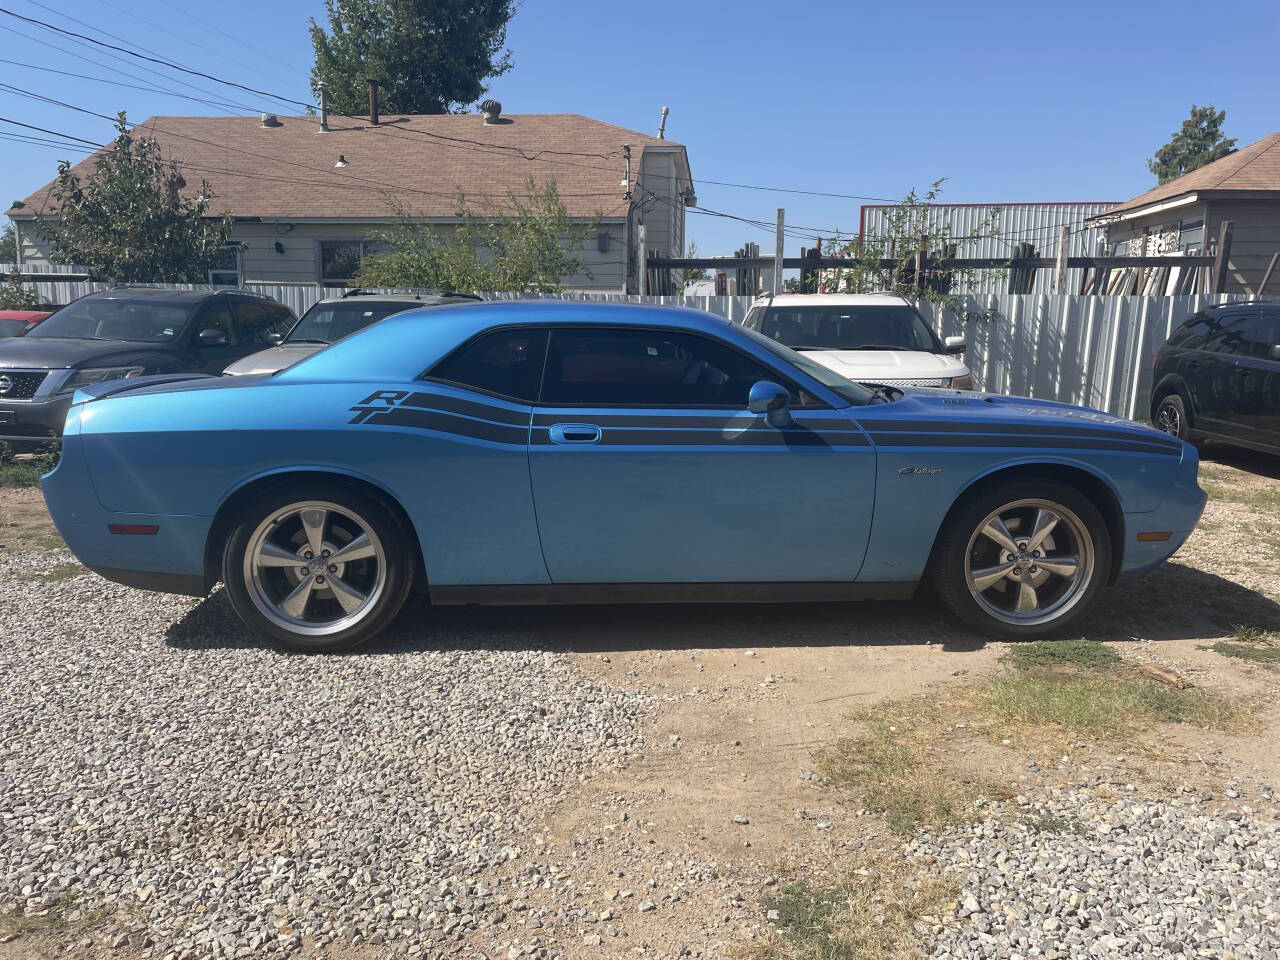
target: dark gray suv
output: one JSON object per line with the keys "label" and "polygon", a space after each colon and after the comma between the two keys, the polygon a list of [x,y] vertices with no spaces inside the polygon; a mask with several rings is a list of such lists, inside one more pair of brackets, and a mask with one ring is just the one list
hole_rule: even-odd
{"label": "dark gray suv", "polygon": [[71,397],[78,387],[113,379],[174,372],[220,373],[227,365],[272,343],[271,335],[285,332],[297,321],[292,311],[271,299],[240,291],[182,291],[137,287],[121,287],[80,298],[46,319],[24,336],[0,339],[0,438],[22,453],[60,436]]}

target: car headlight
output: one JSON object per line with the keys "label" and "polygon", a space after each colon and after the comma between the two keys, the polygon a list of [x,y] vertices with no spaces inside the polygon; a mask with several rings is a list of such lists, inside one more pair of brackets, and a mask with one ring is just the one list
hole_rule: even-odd
{"label": "car headlight", "polygon": [[952,378],[949,385],[952,389],[971,389],[973,385],[972,374],[966,374],[962,376]]}
{"label": "car headlight", "polygon": [[111,380],[138,377],[144,372],[145,367],[124,367],[85,368],[78,370],[59,388],[58,393],[63,394],[70,393],[82,387]]}

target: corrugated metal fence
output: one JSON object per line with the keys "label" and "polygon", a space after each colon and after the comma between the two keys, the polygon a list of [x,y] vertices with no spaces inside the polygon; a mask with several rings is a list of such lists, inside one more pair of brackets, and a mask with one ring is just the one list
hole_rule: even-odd
{"label": "corrugated metal fence", "polygon": [[[925,302],[919,308],[940,336],[964,335],[969,343],[965,356],[978,388],[993,392],[1057,400],[1091,407],[1138,420],[1148,415],[1153,357],[1176,324],[1204,306],[1242,297],[1219,295],[1168,297],[1037,295],[990,294],[965,298],[966,319],[952,310],[940,311]],[[754,300],[749,297],[644,297],[616,294],[566,293],[562,294],[487,294],[490,299],[548,299],[642,303],[700,309],[741,323]],[[248,289],[274,298],[300,315],[319,299],[337,295],[343,291],[311,285],[250,284]],[[48,302],[64,303],[108,285],[88,282],[43,281],[32,284]],[[175,289],[215,289],[193,285],[165,285]]]}

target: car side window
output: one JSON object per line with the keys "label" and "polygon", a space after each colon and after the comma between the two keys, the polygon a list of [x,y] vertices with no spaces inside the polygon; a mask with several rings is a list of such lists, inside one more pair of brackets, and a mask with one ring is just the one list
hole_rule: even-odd
{"label": "car side window", "polygon": [[436,365],[427,375],[428,379],[437,380],[532,404],[536,398],[542,371],[547,336],[546,329],[513,328],[491,332],[467,343]]}
{"label": "car side window", "polygon": [[1167,341],[1167,346],[1192,349],[1200,347],[1207,333],[1214,329],[1214,324],[1209,315],[1202,311],[1192,316],[1171,334]]}
{"label": "car side window", "polygon": [[264,302],[242,301],[234,305],[238,323],[240,343],[247,344],[269,345],[269,334],[287,332],[292,320],[292,315],[288,309],[275,304]]}
{"label": "car side window", "polygon": [[[614,327],[557,329],[552,331],[540,399],[545,405],[629,405],[746,408],[750,386],[761,380],[779,381],[779,375],[743,354],[711,339],[677,331]],[[807,400],[792,388],[793,400],[800,406]]]}
{"label": "car side window", "polygon": [[1226,314],[1218,317],[1215,329],[1210,332],[1202,349],[1212,352],[1229,355],[1246,355],[1250,352],[1246,334],[1247,314]]}
{"label": "car side window", "polygon": [[1250,344],[1250,351],[1253,357],[1265,359],[1269,358],[1270,352],[1273,347],[1280,344],[1280,312],[1266,310],[1252,317],[1247,325],[1246,336]]}
{"label": "car side window", "polygon": [[240,342],[231,303],[224,298],[219,298],[207,304],[201,317],[197,334],[203,330],[216,329],[222,331],[227,339],[227,345],[236,345]]}

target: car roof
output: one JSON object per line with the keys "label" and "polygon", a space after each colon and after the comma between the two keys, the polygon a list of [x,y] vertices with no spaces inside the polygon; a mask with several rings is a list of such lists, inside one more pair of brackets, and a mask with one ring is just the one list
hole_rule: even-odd
{"label": "car roof", "polygon": [[370,293],[348,294],[324,298],[316,302],[323,304],[356,303],[364,304],[371,303],[402,303],[407,306],[422,305],[456,304],[460,303],[481,302],[477,296],[430,291],[419,294],[384,294]]}
{"label": "car roof", "polygon": [[236,296],[273,303],[277,302],[273,298],[251,291],[238,289],[200,290],[185,290],[145,286],[120,285],[103,291],[96,291],[84,296],[97,299],[134,300],[144,299],[177,304],[197,303],[218,296]]}
{"label": "car roof", "polygon": [[900,295],[884,292],[865,294],[784,294],[758,298],[753,305],[770,304],[782,307],[812,305],[845,306],[863,305],[867,306],[906,305],[910,302]]}

